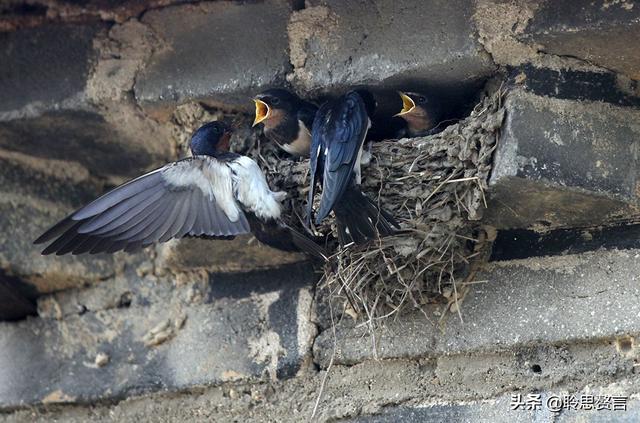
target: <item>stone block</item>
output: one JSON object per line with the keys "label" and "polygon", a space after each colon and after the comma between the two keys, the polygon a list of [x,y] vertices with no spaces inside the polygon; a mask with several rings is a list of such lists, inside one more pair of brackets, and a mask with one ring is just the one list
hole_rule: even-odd
{"label": "stone block", "polygon": [[613,2],[605,1],[578,0],[566,2],[545,2],[540,5],[520,37],[523,41],[537,44],[544,52],[557,55],[575,57],[624,74],[634,79],[640,79],[640,54],[634,41],[640,37],[640,9],[635,2],[626,0]]}
{"label": "stone block", "polygon": [[[131,31],[108,32],[106,25],[100,22],[82,24],[49,24],[0,34],[0,61],[3,65],[0,75],[0,91],[4,94],[0,100],[0,149],[46,159],[54,159],[74,162],[84,167],[93,175],[101,177],[135,176],[169,156],[170,139],[163,140],[163,133],[147,121],[125,98],[116,106],[104,96],[112,91],[128,91],[120,79],[122,73],[132,73],[130,57],[119,60],[111,58],[120,54],[136,55],[130,51],[108,51],[104,45],[110,36],[117,38],[118,45],[126,45],[126,37],[132,38]],[[94,81],[92,72],[96,69],[103,71],[106,65],[102,62],[109,62],[110,72],[102,76],[99,84]]]}
{"label": "stone block", "polygon": [[547,229],[576,226],[593,226],[628,219],[638,215],[638,180],[636,176],[638,143],[640,136],[640,110],[630,107],[621,107],[599,101],[580,101],[561,99],[537,94],[529,90],[516,88],[511,91],[506,100],[507,113],[501,137],[494,155],[494,163],[490,182],[490,201],[485,220],[500,229],[529,228]]}
{"label": "stone block", "polygon": [[54,24],[0,34],[0,61],[3,65],[0,71],[0,90],[3,94],[0,100],[0,120],[6,120],[11,117],[30,115],[56,107],[77,107],[83,103],[83,94],[92,64],[96,57],[93,45],[93,40],[99,32],[105,30],[105,24]]}
{"label": "stone block", "polygon": [[294,13],[289,25],[291,60],[294,67],[292,82],[300,91],[323,92],[344,89],[351,86],[362,84],[405,90],[446,86],[450,95],[461,95],[466,89],[475,90],[479,80],[483,80],[494,71],[495,67],[489,56],[482,48],[476,39],[474,26],[472,22],[473,2],[466,0],[425,2],[417,0],[387,0],[365,1],[313,0],[307,3],[307,8]]}
{"label": "stone block", "polygon": [[[558,257],[533,258],[493,263],[485,272],[477,276],[478,283],[461,304],[462,322],[455,313],[448,316],[444,327],[438,327],[439,314],[435,314],[436,305],[425,309],[430,321],[421,313],[405,316],[401,319],[389,321],[375,332],[376,349],[374,353],[368,325],[357,327],[345,319],[337,328],[337,348],[334,363],[351,364],[374,358],[417,358],[478,352],[512,351],[520,346],[581,342],[610,339],[626,335],[637,336],[640,332],[640,306],[635,299],[640,292],[638,276],[640,269],[640,250],[603,251]],[[334,339],[331,329],[326,329],[318,337],[314,346],[315,359],[322,367],[326,367],[332,355]]]}
{"label": "stone block", "polygon": [[232,240],[224,240],[189,238],[173,241],[159,246],[159,266],[163,268],[178,270],[205,269],[217,272],[241,272],[272,268],[282,265],[305,261],[307,258],[304,254],[284,252],[261,243],[251,235],[238,236]]}
{"label": "stone block", "polygon": [[37,201],[28,197],[10,197],[5,194],[0,202],[0,232],[2,236],[2,242],[0,246],[0,265],[8,274],[19,278],[33,285],[39,293],[44,293],[81,286],[113,276],[123,266],[121,253],[115,255],[102,254],[98,255],[64,256],[41,256],[42,245],[34,245],[33,241],[52,225],[68,214],[55,204]]}
{"label": "stone block", "polygon": [[[126,282],[120,281],[112,294],[130,293],[130,300],[102,310],[100,305],[79,310],[74,314],[54,313],[53,318],[32,318],[16,323],[0,323],[0,409],[33,404],[109,401],[150,391],[165,390],[186,390],[196,387],[232,381],[274,380],[291,376],[307,366],[315,327],[311,322],[311,288],[314,278],[304,267],[289,266],[273,272],[257,272],[253,275],[231,276],[213,275],[210,281],[193,278],[172,289],[170,280],[129,275]],[[78,301],[78,295],[65,296],[61,293],[55,297],[60,310],[69,310],[64,299]],[[92,295],[105,294],[104,287],[97,287]],[[45,310],[45,300],[41,299],[41,309]]]}
{"label": "stone block", "polygon": [[141,22],[151,27],[165,45],[154,53],[146,67],[137,80],[135,87],[136,98],[147,111],[159,115],[188,100],[198,100],[209,104],[241,109],[249,111],[252,107],[251,96],[269,86],[282,84],[290,65],[287,49],[286,27],[291,9],[289,2],[282,0],[270,0],[262,2],[238,3],[228,1],[170,7],[145,13]]}

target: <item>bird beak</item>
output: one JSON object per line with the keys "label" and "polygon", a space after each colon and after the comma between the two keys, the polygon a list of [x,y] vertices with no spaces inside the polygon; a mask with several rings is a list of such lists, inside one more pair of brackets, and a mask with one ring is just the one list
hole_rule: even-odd
{"label": "bird beak", "polygon": [[259,99],[254,99],[255,104],[256,108],[255,113],[255,119],[252,126],[255,126],[260,123],[267,119],[271,115],[271,110],[268,104],[263,101]]}
{"label": "bird beak", "polygon": [[415,107],[415,102],[406,94],[402,92],[398,92],[401,98],[403,103],[403,107],[401,111],[395,115],[393,116],[401,116],[410,113]]}

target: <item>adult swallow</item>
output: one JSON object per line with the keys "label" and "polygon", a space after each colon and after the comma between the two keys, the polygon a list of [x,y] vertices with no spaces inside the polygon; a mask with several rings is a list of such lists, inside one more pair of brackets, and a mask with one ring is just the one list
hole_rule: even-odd
{"label": "adult swallow", "polygon": [[403,106],[401,111],[395,115],[405,120],[407,125],[406,131],[406,135],[413,137],[431,135],[436,129],[439,122],[440,112],[434,101],[427,96],[419,93],[409,92],[410,93],[399,92]]}
{"label": "adult swallow", "polygon": [[[256,237],[263,242],[269,231],[264,227],[273,226],[286,229],[290,249],[313,247],[303,236],[287,227],[281,222],[282,202],[287,193],[271,191],[261,170],[252,158],[229,152],[230,128],[220,120],[206,124],[196,130],[190,141],[191,157],[174,162],[127,182],[72,213],[37,239],[35,244],[50,243],[41,254],[74,254],[124,251],[132,252],[154,243],[187,236],[216,237],[231,237],[257,231]],[[281,238],[274,241],[276,247],[288,246]]]}
{"label": "adult swallow", "polygon": [[259,94],[253,99],[255,103],[255,118],[253,126],[263,123],[265,136],[271,141],[275,142],[282,150],[292,155],[302,157],[308,157],[311,145],[311,134],[310,129],[318,107],[302,99],[293,93],[284,89],[269,89]]}
{"label": "adult swallow", "polygon": [[311,225],[313,201],[315,195],[316,181],[322,185],[322,193],[319,208],[314,222],[319,225],[333,209],[335,214],[338,230],[339,240],[342,245],[352,242],[359,244],[367,240],[391,234],[398,225],[388,213],[378,208],[375,202],[362,193],[358,185],[360,181],[360,162],[363,144],[370,126],[370,118],[375,108],[373,96],[367,91],[359,90],[350,92],[334,101],[324,104],[317,113],[312,128],[312,143],[310,163],[311,182],[307,210],[308,224]]}

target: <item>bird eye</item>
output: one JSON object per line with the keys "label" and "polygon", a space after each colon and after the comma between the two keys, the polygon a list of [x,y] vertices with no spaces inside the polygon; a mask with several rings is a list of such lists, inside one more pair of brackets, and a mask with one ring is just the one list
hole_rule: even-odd
{"label": "bird eye", "polygon": [[274,105],[278,105],[280,103],[280,99],[278,97],[274,97],[271,99],[271,103]]}
{"label": "bird eye", "polygon": [[427,99],[425,97],[421,96],[420,98],[419,96],[418,102],[421,103],[426,103],[427,101]]}

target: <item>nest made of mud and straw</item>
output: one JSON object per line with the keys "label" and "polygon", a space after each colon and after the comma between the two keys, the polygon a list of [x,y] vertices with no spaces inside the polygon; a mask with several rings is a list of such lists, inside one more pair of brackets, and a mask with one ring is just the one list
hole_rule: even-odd
{"label": "nest made of mud and straw", "polygon": [[[486,205],[485,192],[497,139],[504,116],[503,90],[484,97],[467,118],[447,127],[440,133],[426,137],[377,142],[372,145],[372,160],[363,170],[362,189],[400,222],[402,230],[396,235],[379,239],[363,246],[350,245],[340,248],[334,242],[335,252],[325,267],[321,287],[329,291],[333,300],[341,301],[348,313],[372,321],[391,316],[406,308],[421,308],[425,303],[444,302],[451,311],[459,311],[459,305],[473,280],[475,260],[483,254],[485,236],[478,222]],[[262,153],[258,148],[252,152],[262,167],[272,188],[289,193],[286,215],[291,216],[290,224],[300,227],[309,186],[308,161],[293,161],[274,154],[262,146]],[[336,229],[327,218],[327,224],[315,229],[328,240],[335,239]]]}

